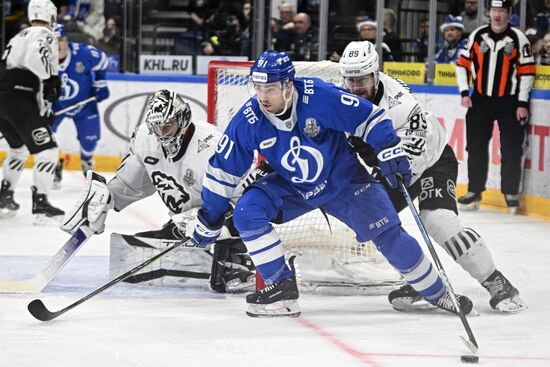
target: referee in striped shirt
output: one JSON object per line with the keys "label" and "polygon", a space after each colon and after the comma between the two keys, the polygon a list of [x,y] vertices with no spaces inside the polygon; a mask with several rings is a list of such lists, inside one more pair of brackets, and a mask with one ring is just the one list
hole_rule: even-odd
{"label": "referee in striped shirt", "polygon": [[[526,127],[529,114],[529,95],[533,85],[535,76],[535,65],[529,41],[522,31],[508,24],[512,10],[512,0],[491,0],[489,12],[490,24],[478,28],[471,33],[466,47],[462,50],[457,62],[456,75],[462,97],[461,106],[468,108],[466,116],[466,126],[468,161],[468,193],[458,199],[460,209],[473,210],[478,209],[482,193],[485,189],[489,162],[488,145],[492,136],[493,122],[498,121],[500,131],[501,153],[501,189],[510,210],[513,214],[519,205],[519,191],[522,169],[522,158]],[[471,75],[473,83],[473,94],[469,96],[469,79]]]}

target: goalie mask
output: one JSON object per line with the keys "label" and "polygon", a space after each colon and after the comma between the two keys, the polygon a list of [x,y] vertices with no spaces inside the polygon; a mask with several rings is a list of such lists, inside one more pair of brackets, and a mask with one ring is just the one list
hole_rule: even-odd
{"label": "goalie mask", "polygon": [[184,101],[181,97],[172,91],[163,89],[156,92],[148,104],[145,122],[149,130],[150,134],[155,135],[158,141],[160,142],[169,158],[176,156],[180,148],[183,138],[187,129],[191,123],[191,109],[188,103]]}

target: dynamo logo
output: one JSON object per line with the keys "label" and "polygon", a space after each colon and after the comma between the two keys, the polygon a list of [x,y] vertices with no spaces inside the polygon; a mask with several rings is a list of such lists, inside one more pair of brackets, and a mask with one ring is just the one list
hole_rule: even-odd
{"label": "dynamo logo", "polygon": [[70,100],[74,98],[78,95],[79,91],[79,84],[75,81],[69,78],[67,73],[63,73],[61,77],[61,84],[62,82],[61,91],[61,95],[59,98],[60,101]]}
{"label": "dynamo logo", "polygon": [[[298,184],[303,183],[314,183],[319,177],[322,171],[324,164],[324,160],[320,151],[312,147],[301,144],[300,140],[296,135],[290,139],[290,149],[281,157],[281,163],[284,168],[290,172],[297,172],[291,179],[291,181]],[[298,176],[299,173],[302,176]]]}

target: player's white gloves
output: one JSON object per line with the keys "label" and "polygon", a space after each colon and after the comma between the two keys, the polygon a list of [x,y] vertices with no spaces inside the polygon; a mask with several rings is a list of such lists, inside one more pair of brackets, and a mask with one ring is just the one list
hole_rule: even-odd
{"label": "player's white gloves", "polygon": [[210,224],[208,222],[204,216],[201,209],[197,212],[197,216],[187,225],[186,230],[186,236],[189,238],[199,246],[202,247],[212,244],[216,241],[219,236],[224,223],[224,217],[223,215],[218,223]]}
{"label": "player's white gloves", "polygon": [[403,182],[406,187],[410,185],[412,177],[411,167],[405,152],[400,144],[400,140],[397,136],[396,139],[377,152],[377,157],[379,161],[379,165],[381,174],[386,180],[391,188],[397,188],[397,178],[398,174],[402,178]]}
{"label": "player's white gloves", "polygon": [[99,234],[104,231],[107,212],[114,207],[114,203],[104,177],[91,170],[87,172],[86,181],[86,188],[73,208],[67,212],[61,225],[61,229],[70,233],[74,233],[80,227],[84,225],[89,227],[95,234]]}

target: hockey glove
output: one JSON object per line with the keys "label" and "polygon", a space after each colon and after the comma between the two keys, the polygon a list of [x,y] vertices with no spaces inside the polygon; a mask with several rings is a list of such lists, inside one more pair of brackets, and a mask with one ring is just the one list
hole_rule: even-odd
{"label": "hockey glove", "polygon": [[103,87],[95,88],[96,99],[98,103],[106,99],[110,96],[110,92],[107,86]]}
{"label": "hockey glove", "polygon": [[348,143],[351,147],[353,152],[359,155],[360,157],[367,166],[372,167],[378,166],[378,160],[375,152],[371,145],[364,142],[361,138],[354,136],[349,136],[348,139]]}
{"label": "hockey glove", "polygon": [[58,99],[61,94],[61,79],[57,76],[52,76],[43,82],[43,93],[44,99],[52,103],[53,103]]}
{"label": "hockey glove", "polygon": [[200,247],[205,247],[210,244],[214,243],[219,236],[224,223],[224,216],[222,216],[218,223],[213,224],[209,224],[203,213],[202,209],[197,212],[197,216],[194,220],[190,222],[186,229],[186,236],[189,238]]}
{"label": "hockey glove", "polygon": [[377,155],[381,174],[386,180],[391,188],[397,188],[397,175],[401,176],[404,184],[407,188],[410,185],[412,177],[410,164],[406,155],[400,143],[400,139],[396,138],[393,142],[379,151]]}

